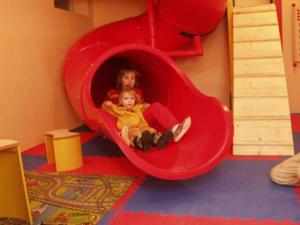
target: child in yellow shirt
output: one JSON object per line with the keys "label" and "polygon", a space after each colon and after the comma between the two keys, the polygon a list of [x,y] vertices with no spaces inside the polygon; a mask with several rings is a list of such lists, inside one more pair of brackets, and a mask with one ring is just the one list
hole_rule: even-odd
{"label": "child in yellow shirt", "polygon": [[164,134],[159,133],[147,123],[143,115],[144,111],[148,105],[144,103],[142,104],[137,104],[136,101],[137,99],[135,90],[132,88],[128,88],[121,91],[119,95],[119,105],[113,103],[109,101],[104,103],[102,106],[102,109],[107,112],[118,118],[117,122],[117,126],[121,131],[121,135],[124,140],[127,144],[139,149],[143,149],[145,151],[149,150],[153,146],[157,146],[158,148],[162,148],[166,146],[173,138],[173,134],[171,130],[167,130]]}

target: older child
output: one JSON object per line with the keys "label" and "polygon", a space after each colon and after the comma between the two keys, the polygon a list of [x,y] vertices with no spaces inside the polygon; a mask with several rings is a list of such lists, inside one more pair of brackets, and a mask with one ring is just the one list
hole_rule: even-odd
{"label": "older child", "polygon": [[162,134],[158,132],[154,129],[148,125],[143,116],[143,112],[145,108],[145,104],[138,104],[137,97],[136,93],[134,89],[129,87],[122,90],[119,94],[119,105],[114,104],[108,101],[103,103],[102,108],[103,110],[108,112],[117,118],[117,126],[121,131],[121,135],[127,144],[139,149],[142,149],[146,151],[150,149],[153,145],[159,148],[165,147],[169,141],[173,138],[173,133],[169,130]]}
{"label": "older child", "polygon": [[300,186],[300,153],[295,154],[295,155],[288,158],[276,165],[271,169],[270,176],[271,180],[276,183],[281,185],[296,186]]}
{"label": "older child", "polygon": [[137,103],[143,103],[145,104],[145,108],[143,112],[143,115],[146,121],[151,125],[155,123],[155,122],[159,124],[164,130],[171,128],[173,135],[174,142],[178,142],[186,133],[189,129],[191,125],[191,119],[189,116],[180,123],[178,121],[175,117],[167,108],[160,104],[161,103],[156,102],[152,104],[145,103],[142,91],[137,87],[137,77],[140,75],[138,71],[130,67],[125,67],[121,69],[118,75],[116,89],[112,89],[108,91],[107,95],[104,101],[109,102],[116,104],[118,102],[119,96],[120,91],[124,89],[129,87],[135,89]]}

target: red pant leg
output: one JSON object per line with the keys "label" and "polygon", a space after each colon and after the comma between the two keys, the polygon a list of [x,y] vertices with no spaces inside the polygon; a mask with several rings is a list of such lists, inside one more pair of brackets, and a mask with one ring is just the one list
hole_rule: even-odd
{"label": "red pant leg", "polygon": [[168,109],[161,104],[156,102],[152,104],[145,110],[143,116],[144,114],[145,119],[149,124],[151,126],[159,130],[163,129],[164,130],[172,128],[174,125],[178,123],[178,121],[175,117]]}

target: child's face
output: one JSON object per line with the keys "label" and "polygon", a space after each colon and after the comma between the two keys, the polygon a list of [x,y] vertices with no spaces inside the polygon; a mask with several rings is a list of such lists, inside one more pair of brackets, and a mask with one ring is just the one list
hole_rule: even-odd
{"label": "child's face", "polygon": [[132,109],[135,105],[135,100],[136,102],[135,95],[132,93],[128,92],[124,92],[121,97],[120,100],[120,104],[127,109]]}
{"label": "child's face", "polygon": [[128,72],[124,74],[121,80],[122,88],[124,88],[128,87],[133,88],[135,86],[136,76],[135,78],[135,73],[133,72]]}

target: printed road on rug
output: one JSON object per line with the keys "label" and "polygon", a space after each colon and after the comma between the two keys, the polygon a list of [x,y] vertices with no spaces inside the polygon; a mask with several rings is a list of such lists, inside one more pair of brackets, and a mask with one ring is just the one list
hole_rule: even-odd
{"label": "printed road on rug", "polygon": [[38,224],[42,222],[45,224],[58,224],[62,225],[67,224],[81,224],[91,224],[89,225],[97,224],[108,210],[119,200],[120,196],[124,194],[135,180],[135,177],[95,175],[79,175],[59,173],[47,173],[25,172],[26,182],[28,193],[34,224]]}

